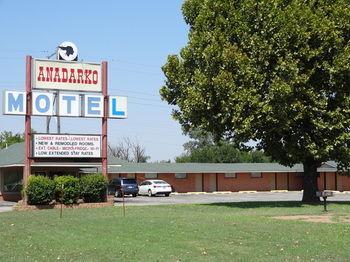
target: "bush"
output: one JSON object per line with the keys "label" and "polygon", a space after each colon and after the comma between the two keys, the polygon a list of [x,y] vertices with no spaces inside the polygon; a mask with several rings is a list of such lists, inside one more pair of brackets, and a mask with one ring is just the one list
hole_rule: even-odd
{"label": "bush", "polygon": [[105,200],[107,187],[107,182],[105,178],[100,174],[89,174],[91,175],[86,175],[80,178],[80,189],[81,195],[83,198],[85,203],[86,202],[102,202]]}
{"label": "bush", "polygon": [[29,177],[29,179],[28,184],[26,190],[27,197],[28,199],[28,203],[33,205],[40,204],[49,204],[54,198],[55,189],[55,185],[54,181],[44,176],[33,176],[33,175]]}
{"label": "bush", "polygon": [[65,204],[72,204],[77,203],[77,201],[80,196],[80,190],[79,179],[75,177],[71,176],[59,176],[54,179],[55,185],[55,193],[56,201],[61,202]]}

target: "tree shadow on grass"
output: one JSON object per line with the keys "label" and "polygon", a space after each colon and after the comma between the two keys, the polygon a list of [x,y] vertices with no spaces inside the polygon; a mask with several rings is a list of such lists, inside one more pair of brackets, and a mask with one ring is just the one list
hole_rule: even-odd
{"label": "tree shadow on grass", "polygon": [[[330,204],[331,207],[332,204],[343,205],[350,205],[350,201],[328,201],[327,199],[327,208]],[[322,202],[321,200],[320,205],[323,205],[323,201]]]}
{"label": "tree shadow on grass", "polygon": [[[216,203],[204,204],[202,205],[211,206],[217,206],[235,208],[267,208],[267,207],[271,208],[275,207],[282,208],[286,208],[301,207],[305,205],[305,204],[300,201],[261,201],[263,202],[257,201],[248,201],[246,202],[238,202]],[[331,204],[346,205],[350,205],[350,201],[327,201],[327,205]],[[318,202],[320,203],[312,204],[306,204],[309,205],[318,206],[322,206],[324,202]]]}
{"label": "tree shadow on grass", "polygon": [[204,204],[202,205],[211,206],[217,206],[235,208],[264,208],[271,207],[269,208],[276,207],[284,207],[288,208],[293,207],[301,207],[303,204],[299,201],[252,201],[248,201],[246,202],[236,202],[216,203]]}

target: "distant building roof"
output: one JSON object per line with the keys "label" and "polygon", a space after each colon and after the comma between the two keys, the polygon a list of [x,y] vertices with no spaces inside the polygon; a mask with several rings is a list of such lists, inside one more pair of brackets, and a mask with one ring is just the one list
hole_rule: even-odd
{"label": "distant building roof", "polygon": [[0,167],[4,166],[23,165],[24,161],[24,143],[17,143],[1,150],[0,151]]}
{"label": "distant building roof", "polygon": [[[235,172],[239,173],[250,172],[270,172],[274,173],[289,172],[303,172],[303,167],[301,164],[297,164],[292,167],[288,167],[275,163],[133,163],[122,160],[115,157],[109,156],[108,159],[108,169],[109,173],[226,173]],[[0,167],[19,166],[24,166],[24,143],[18,143],[12,145],[7,148],[0,150]],[[93,163],[85,162],[81,163],[75,162],[47,162],[35,163],[34,166],[53,166],[57,165],[64,166],[80,166],[82,171],[89,172],[89,167],[96,167],[99,171],[101,166],[100,163]],[[318,172],[335,172],[337,169],[337,164],[333,161],[328,161],[318,168]]]}
{"label": "distant building roof", "polygon": [[[0,151],[0,167],[19,166],[24,166],[24,142],[20,143],[17,143],[10,146],[1,150]],[[52,166],[56,165],[63,166],[72,166],[73,164],[76,166],[99,166],[101,163],[79,162],[57,162],[54,161],[50,162],[46,162],[36,163],[32,166]],[[119,166],[128,162],[112,156],[108,156],[108,165]]]}
{"label": "distant building roof", "polygon": [[296,165],[291,168],[280,165],[276,163],[128,163],[118,167],[113,167],[109,169],[110,173],[166,173],[170,172],[173,173],[218,173],[241,172],[302,172],[302,165]]}

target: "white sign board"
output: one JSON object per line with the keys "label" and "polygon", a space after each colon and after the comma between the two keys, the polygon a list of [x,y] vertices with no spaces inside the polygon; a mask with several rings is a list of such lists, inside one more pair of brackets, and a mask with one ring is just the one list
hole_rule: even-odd
{"label": "white sign board", "polygon": [[[104,114],[104,101],[103,96],[96,94],[82,95],[64,92],[56,93],[34,91],[32,94],[32,115],[39,116],[54,116],[77,117],[102,117]],[[5,90],[3,94],[3,114],[14,115],[26,115],[26,93],[17,91],[9,91]],[[127,97],[117,96],[108,96],[108,118],[118,118],[122,119],[127,118]],[[53,105],[55,100],[58,106]]]}
{"label": "white sign board", "polygon": [[101,66],[100,64],[88,63],[72,62],[64,61],[46,60],[34,59],[32,66],[32,89],[59,90],[81,91],[86,92],[102,92]]}
{"label": "white sign board", "polygon": [[7,90],[3,92],[3,114],[14,115],[25,115],[26,113],[26,92],[14,91],[7,91]]}
{"label": "white sign board", "polygon": [[101,137],[98,135],[69,135],[47,134],[34,134],[33,141],[33,157],[40,158],[101,158]]}
{"label": "white sign board", "polygon": [[33,92],[32,95],[32,114],[35,115],[41,116],[54,115],[54,95],[51,93],[43,93]]}

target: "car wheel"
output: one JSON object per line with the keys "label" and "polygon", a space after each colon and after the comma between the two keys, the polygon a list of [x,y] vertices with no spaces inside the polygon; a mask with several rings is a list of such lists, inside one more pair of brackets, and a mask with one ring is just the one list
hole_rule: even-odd
{"label": "car wheel", "polygon": [[168,197],[169,197],[170,193],[165,193],[165,196]]}
{"label": "car wheel", "polygon": [[132,194],[133,197],[136,197],[138,195],[136,194]]}
{"label": "car wheel", "polygon": [[149,188],[148,193],[149,198],[150,197],[153,196],[152,192]]}

